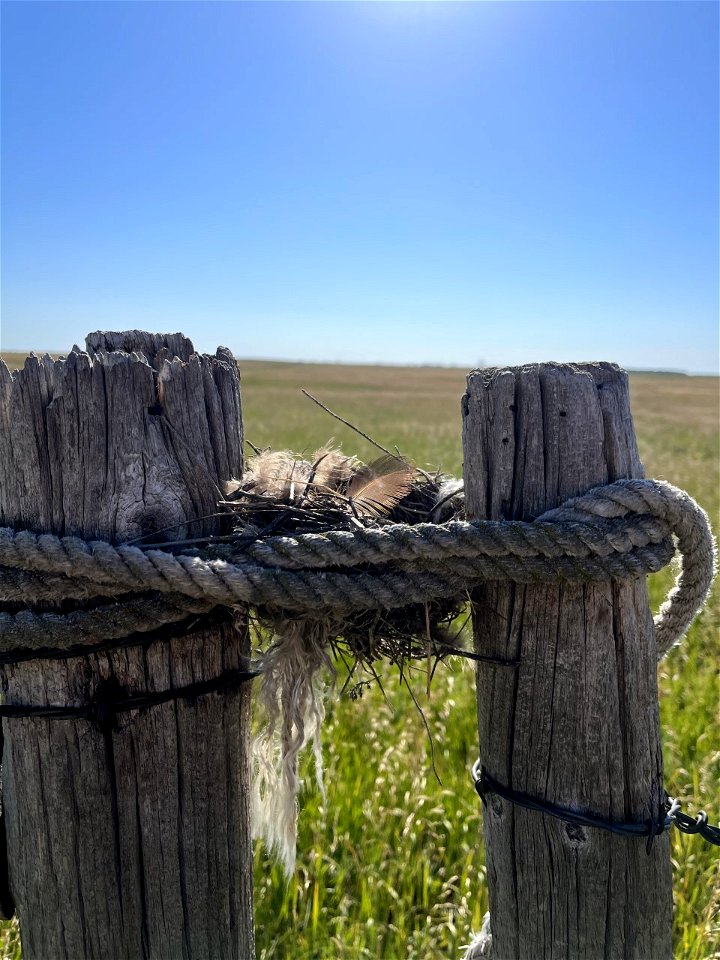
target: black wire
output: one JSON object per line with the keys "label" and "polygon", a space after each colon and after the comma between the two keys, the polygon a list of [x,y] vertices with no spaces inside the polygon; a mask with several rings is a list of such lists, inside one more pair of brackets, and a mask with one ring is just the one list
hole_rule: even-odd
{"label": "black wire", "polygon": [[518,659],[509,659],[477,654],[475,652],[453,646],[433,637],[432,642],[435,646],[435,653],[441,656],[451,655],[461,657],[476,662],[490,663],[499,666],[504,666],[514,668],[519,667],[521,661]]}
{"label": "black wire", "polygon": [[620,822],[608,820],[596,815],[579,813],[513,790],[499,783],[478,762],[474,765],[472,773],[474,784],[483,804],[487,804],[487,796],[493,793],[518,806],[549,815],[568,823],[600,829],[621,835],[648,838],[647,849],[649,854],[653,838],[673,826],[687,834],[698,834],[712,844],[720,846],[720,827],[710,824],[706,813],[702,810],[695,819],[681,812],[679,800],[667,797],[659,810],[657,820],[649,818],[643,822]]}
{"label": "black wire", "polygon": [[128,695],[115,676],[102,681],[90,701],[80,706],[9,704],[0,705],[0,718],[84,719],[95,724],[103,730],[115,728],[117,714],[134,710],[141,710],[179,699],[191,701],[208,694],[235,689],[258,676],[263,671],[258,667],[253,669],[235,669],[227,670],[213,678],[170,690]]}
{"label": "black wire", "polygon": [[700,811],[694,819],[680,810],[680,802],[675,798],[667,797],[668,816],[674,826],[682,832],[689,835],[698,834],[709,843],[720,846],[720,825],[716,826],[708,822],[708,817],[705,811]]}
{"label": "black wire", "polygon": [[607,820],[597,815],[580,813],[533,797],[504,786],[489,775],[483,766],[477,775],[477,765],[473,769],[473,777],[476,790],[485,805],[487,796],[494,793],[517,806],[543,813],[572,824],[605,830],[617,834],[630,836],[651,838],[661,833],[673,823],[668,815],[659,816],[657,821],[650,819],[643,822],[620,822]]}

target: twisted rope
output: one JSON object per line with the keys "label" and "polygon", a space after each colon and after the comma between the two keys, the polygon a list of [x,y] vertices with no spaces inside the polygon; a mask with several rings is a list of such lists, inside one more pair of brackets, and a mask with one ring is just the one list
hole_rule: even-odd
{"label": "twisted rope", "polygon": [[220,605],[250,604],[312,618],[330,613],[337,617],[371,609],[390,609],[440,598],[464,595],[480,582],[509,580],[519,583],[591,582],[638,577],[661,569],[674,556],[673,536],[683,559],[681,573],[655,621],[659,656],[681,638],[705,600],[715,570],[715,546],[706,513],[684,492],[660,480],[621,480],[577,497],[531,522],[485,521],[406,525],[277,537],[242,544],[232,562],[158,550],[0,528],[0,600],[28,604],[72,599],[114,598],[91,609],[62,614],[34,612],[0,613],[0,651],[29,646],[69,646],[151,630]]}

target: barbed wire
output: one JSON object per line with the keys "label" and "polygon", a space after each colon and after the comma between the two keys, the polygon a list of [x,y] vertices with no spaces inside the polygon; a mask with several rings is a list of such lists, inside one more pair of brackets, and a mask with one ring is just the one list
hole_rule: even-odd
{"label": "barbed wire", "polygon": [[494,794],[519,807],[546,814],[562,821],[579,826],[600,829],[620,835],[647,838],[647,849],[649,853],[655,836],[674,826],[683,833],[691,835],[698,834],[709,843],[720,846],[720,827],[710,823],[706,811],[702,811],[694,818],[682,812],[680,800],[667,796],[658,809],[656,817],[640,821],[625,822],[610,820],[595,814],[584,813],[566,808],[512,789],[501,784],[490,775],[478,759],[473,766],[471,773],[476,791],[486,806],[489,794]]}

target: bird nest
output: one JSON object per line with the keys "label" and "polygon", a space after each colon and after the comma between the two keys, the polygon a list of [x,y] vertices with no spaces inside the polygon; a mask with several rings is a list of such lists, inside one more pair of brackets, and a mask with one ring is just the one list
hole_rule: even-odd
{"label": "bird nest", "polygon": [[[253,806],[255,830],[280,857],[290,875],[295,861],[297,798],[300,787],[297,759],[305,744],[312,741],[318,783],[322,791],[323,770],[320,734],[324,716],[325,676],[336,676],[335,660],[342,659],[347,667],[345,686],[356,699],[368,683],[381,682],[373,663],[381,658],[395,664],[416,705],[420,708],[408,680],[407,662],[426,658],[428,687],[437,663],[450,653],[460,652],[453,644],[451,626],[463,607],[464,598],[414,603],[395,610],[370,610],[342,617],[318,610],[317,616],[294,616],[287,612],[254,607],[250,615],[260,641],[273,637],[262,653],[262,680],[257,694],[258,732],[254,740],[255,769]],[[398,455],[388,453],[368,464],[327,445],[307,460],[285,451],[263,451],[250,460],[242,478],[225,484],[223,508],[231,512],[232,534],[205,544],[203,554],[232,560],[250,543],[266,537],[373,528],[400,523],[442,522],[463,517],[462,482],[420,470]],[[358,665],[366,676],[357,678]]]}
{"label": "bird nest", "polygon": [[[242,551],[243,545],[264,537],[383,527],[392,524],[440,523],[463,517],[462,481],[419,469],[399,455],[386,454],[367,464],[329,445],[315,452],[309,460],[285,451],[262,451],[249,460],[243,479],[230,481],[225,487],[225,504],[232,512],[233,531],[230,543],[212,546],[212,555],[228,558]],[[422,658],[440,659],[455,647],[451,627],[463,608],[464,600],[446,598],[384,611],[367,611],[338,620],[321,613],[316,619],[303,617],[313,627],[322,621],[326,640],[340,658],[349,652],[353,663],[369,667],[380,657],[402,666],[407,661]],[[287,616],[278,624],[278,613],[260,608],[252,612],[259,624],[281,634],[287,627]],[[362,684],[350,692],[358,694],[364,689]]]}

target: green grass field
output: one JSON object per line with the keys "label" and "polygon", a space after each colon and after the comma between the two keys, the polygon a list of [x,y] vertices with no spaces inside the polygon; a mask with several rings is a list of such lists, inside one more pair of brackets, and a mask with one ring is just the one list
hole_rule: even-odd
{"label": "green grass field", "polygon": [[[467,771],[478,753],[473,671],[460,662],[437,672],[429,700],[418,678],[417,691],[432,732],[440,784],[432,774],[427,733],[421,719],[392,668],[381,673],[391,706],[374,686],[359,700],[332,700],[324,733],[328,804],[323,806],[309,775],[301,806],[298,869],[290,885],[259,847],[256,852],[256,920],[259,957],[304,960],[327,958],[456,958],[487,909],[479,804]],[[248,361],[241,363],[246,436],[256,445],[311,452],[332,437],[347,451],[371,459],[374,449],[302,396],[302,386],[391,449],[395,445],[418,465],[436,467],[458,474],[461,464],[459,400],[464,388],[464,371],[456,369],[331,366]],[[667,789],[693,811],[704,804],[713,819],[720,819],[720,681],[720,590],[716,587],[711,602],[684,642],[659,668]],[[709,512],[717,531],[719,496],[719,379],[637,374],[631,377],[634,418],[647,475],[664,478],[688,490]],[[673,831],[676,959],[703,960],[720,957],[720,877],[717,848]],[[672,578],[665,570],[650,580],[651,600],[657,608]],[[3,957],[19,956],[16,926],[6,924]]]}

